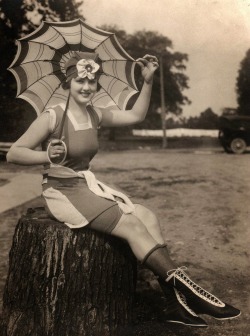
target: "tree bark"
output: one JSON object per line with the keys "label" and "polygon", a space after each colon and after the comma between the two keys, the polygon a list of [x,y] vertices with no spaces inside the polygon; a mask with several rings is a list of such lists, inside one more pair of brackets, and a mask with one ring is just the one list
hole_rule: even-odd
{"label": "tree bark", "polygon": [[42,207],[34,209],[29,209],[27,214],[20,219],[16,228],[9,258],[9,271],[4,292],[3,303],[3,336],[111,336],[120,335],[120,329],[131,322],[136,280],[136,261],[129,247],[122,240],[96,232],[86,228],[71,230],[65,225],[48,218]]}

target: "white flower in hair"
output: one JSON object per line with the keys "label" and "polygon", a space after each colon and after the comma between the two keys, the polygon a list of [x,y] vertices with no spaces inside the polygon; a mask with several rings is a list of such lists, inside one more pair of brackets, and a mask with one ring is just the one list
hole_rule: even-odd
{"label": "white flower in hair", "polygon": [[78,77],[83,78],[87,77],[91,80],[95,78],[95,74],[98,70],[100,67],[97,63],[90,59],[86,60],[87,59],[82,59],[77,62],[76,66],[78,73]]}

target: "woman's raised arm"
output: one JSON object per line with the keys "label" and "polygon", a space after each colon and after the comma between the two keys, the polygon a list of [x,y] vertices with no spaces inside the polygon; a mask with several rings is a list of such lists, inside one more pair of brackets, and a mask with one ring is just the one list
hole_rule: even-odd
{"label": "woman's raised arm", "polygon": [[142,58],[137,59],[137,63],[141,68],[141,72],[144,79],[144,83],[142,89],[136,102],[131,110],[124,110],[126,111],[118,110],[103,110],[102,121],[102,126],[106,126],[110,127],[130,125],[143,121],[147,113],[150,101],[152,88],[153,80],[154,73],[158,67],[158,61],[156,57],[150,55],[146,55]]}

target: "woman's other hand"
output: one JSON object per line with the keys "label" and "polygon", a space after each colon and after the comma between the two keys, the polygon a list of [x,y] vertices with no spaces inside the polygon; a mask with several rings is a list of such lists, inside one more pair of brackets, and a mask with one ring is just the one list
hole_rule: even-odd
{"label": "woman's other hand", "polygon": [[159,67],[158,60],[155,56],[149,55],[148,54],[143,57],[144,58],[139,58],[136,60],[137,64],[141,67],[141,72],[145,82],[149,84],[152,83],[153,79],[154,73],[158,68]]}
{"label": "woman's other hand", "polygon": [[63,162],[66,156],[67,149],[65,144],[63,140],[66,138],[64,137],[62,137],[62,139],[52,139],[48,146],[47,151],[48,156],[49,160],[53,163],[59,163]]}

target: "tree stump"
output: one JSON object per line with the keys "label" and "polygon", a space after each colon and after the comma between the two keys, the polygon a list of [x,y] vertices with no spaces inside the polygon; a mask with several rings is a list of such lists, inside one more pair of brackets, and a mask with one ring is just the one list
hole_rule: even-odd
{"label": "tree stump", "polygon": [[43,208],[29,209],[26,215],[21,217],[16,228],[9,257],[9,272],[5,287],[3,299],[3,336],[111,336],[120,335],[121,327],[131,323],[136,280],[136,261],[129,247],[120,239],[96,232],[86,228],[72,230],[63,224],[48,218]]}

